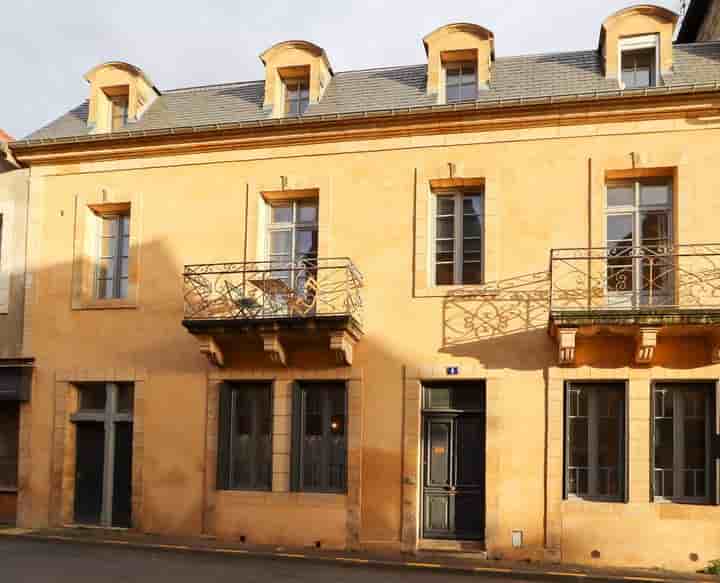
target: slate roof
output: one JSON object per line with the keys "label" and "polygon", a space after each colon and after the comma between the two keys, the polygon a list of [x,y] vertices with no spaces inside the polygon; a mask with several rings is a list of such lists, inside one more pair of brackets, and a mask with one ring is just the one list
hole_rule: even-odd
{"label": "slate roof", "polygon": [[[597,50],[573,52],[504,57],[496,59],[490,88],[478,96],[478,104],[489,104],[507,100],[543,98],[598,93],[618,93],[618,82],[604,78],[602,71],[601,56]],[[137,122],[127,123],[126,131],[143,131],[267,120],[271,119],[271,112],[263,108],[264,81],[253,81],[164,91]],[[429,107],[436,105],[436,98],[425,93],[427,65],[408,66],[341,72],[333,77],[321,101],[310,105],[304,117]],[[720,41],[674,46],[674,71],[671,79],[665,79],[665,88],[685,87],[693,85],[720,84]],[[91,135],[86,123],[88,106],[85,102],[29,136],[25,140],[59,139]]]}

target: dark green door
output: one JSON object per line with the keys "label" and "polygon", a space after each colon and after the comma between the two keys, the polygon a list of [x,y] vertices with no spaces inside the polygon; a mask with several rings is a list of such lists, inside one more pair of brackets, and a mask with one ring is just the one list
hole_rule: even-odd
{"label": "dark green door", "polygon": [[436,539],[483,540],[485,527],[485,419],[482,413],[464,414],[437,414],[427,413],[424,418],[423,538]]}

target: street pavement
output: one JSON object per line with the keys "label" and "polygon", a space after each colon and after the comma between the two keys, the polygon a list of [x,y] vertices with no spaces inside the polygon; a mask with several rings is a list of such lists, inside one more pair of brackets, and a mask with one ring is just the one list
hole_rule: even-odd
{"label": "street pavement", "polygon": [[525,579],[499,578],[480,574],[472,575],[419,570],[332,564],[280,558],[263,558],[206,553],[153,550],[69,542],[39,541],[9,538],[0,540],[0,583],[116,583],[121,582],[146,583],[211,583],[215,582],[270,583],[299,582],[326,583],[356,583],[380,580],[384,583],[406,582],[421,583],[449,583],[488,582],[525,583]]}

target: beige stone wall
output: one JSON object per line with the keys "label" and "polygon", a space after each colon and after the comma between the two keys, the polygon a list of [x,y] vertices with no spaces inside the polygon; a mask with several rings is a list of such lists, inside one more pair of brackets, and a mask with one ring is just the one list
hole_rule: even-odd
{"label": "beige stone wall", "polygon": [[[143,369],[143,413],[142,504],[138,520],[146,532],[199,535],[204,532],[256,541],[303,545],[319,540],[331,546],[414,550],[419,542],[418,510],[419,389],[423,381],[443,378],[446,365],[460,366],[462,378],[484,380],[488,389],[487,550],[493,556],[561,559],[591,563],[590,552],[600,550],[602,563],[698,569],[688,553],[698,553],[701,562],[715,557],[719,543],[709,524],[716,508],[652,504],[646,494],[649,453],[647,386],[653,378],[720,378],[720,371],[704,362],[706,354],[684,341],[662,341],[674,357],[641,372],[597,359],[592,348],[578,346],[578,369],[556,369],[556,346],[547,332],[547,298],[530,292],[544,289],[551,248],[603,245],[603,183],[607,171],[673,167],[676,178],[676,234],[679,242],[714,242],[717,228],[707,217],[720,215],[718,121],[712,117],[700,120],[670,114],[638,121],[503,129],[259,149],[242,149],[38,167],[33,170],[30,250],[34,278],[28,296],[28,351],[38,359],[29,442],[34,457],[21,517],[24,526],[57,523],[58,414],[57,387],[59,370],[75,370],[72,380],[117,375],[119,370]],[[319,189],[321,255],[350,257],[364,275],[365,334],[356,347],[353,367],[338,369],[322,356],[293,352],[287,369],[272,363],[258,342],[239,342],[227,353],[228,378],[209,365],[192,336],[183,328],[182,270],[184,264],[240,261],[261,256],[260,197],[264,190],[281,190],[283,186]],[[256,378],[257,373],[274,380],[278,404],[275,435],[285,436],[287,383],[298,378],[349,379],[362,414],[351,411],[351,487],[346,497],[286,493],[287,454],[282,437],[277,442],[273,493],[257,494],[215,492],[212,426],[218,381]],[[559,392],[563,379],[592,376],[631,381],[631,502],[623,505],[563,502]],[[139,217],[137,303],[120,310],[73,310],[71,305],[78,196],[91,196],[101,187],[143,199]],[[429,182],[452,177],[484,180],[488,191],[488,283],[482,287],[451,289],[433,287],[429,274],[428,204]],[[511,531],[523,530],[524,548],[512,549]]]}
{"label": "beige stone wall", "polygon": [[4,358],[22,356],[22,351],[25,283],[26,227],[29,171],[10,169],[4,173],[0,168],[0,214],[3,222],[0,254],[0,357]]}
{"label": "beige stone wall", "polygon": [[707,41],[720,39],[720,0],[711,0],[705,19],[698,33],[697,41]]}

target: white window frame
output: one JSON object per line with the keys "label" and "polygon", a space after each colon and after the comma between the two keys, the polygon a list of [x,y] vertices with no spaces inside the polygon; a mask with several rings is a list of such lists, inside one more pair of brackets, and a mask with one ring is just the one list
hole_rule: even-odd
{"label": "white window frame", "polygon": [[655,53],[655,60],[654,83],[649,87],[658,87],[660,78],[660,65],[659,34],[651,34],[622,38],[619,40],[618,61],[618,81],[622,89],[626,88],[622,78],[622,58],[624,52],[647,49],[654,49]]}
{"label": "white window frame", "polygon": [[[479,95],[478,82],[478,65],[476,61],[468,60],[462,61],[449,61],[443,63],[443,72],[444,84],[443,88],[444,92],[444,101],[446,104],[461,103],[468,103],[477,100]],[[473,98],[469,99],[461,99],[450,101],[447,96],[448,82],[448,69],[452,69],[459,66],[461,73],[461,80],[463,68],[468,65],[473,65],[475,79],[474,86],[475,94]],[[462,80],[460,83],[460,88],[462,88]]]}
{"label": "white window frame", "polygon": [[[441,287],[475,285],[481,285],[485,283],[486,267],[486,239],[485,188],[478,188],[473,190],[459,191],[435,192],[431,193],[433,213],[430,228],[430,245],[429,254],[431,266],[430,272],[431,282],[431,287]],[[482,206],[479,214],[481,221],[481,281],[477,283],[463,283],[464,231],[463,219],[464,215],[464,207],[463,202],[464,196],[480,195],[482,202]],[[437,284],[437,254],[436,250],[437,232],[438,199],[450,197],[455,198],[454,230],[455,242],[454,251],[453,284]],[[458,237],[458,233],[463,235]]]}

